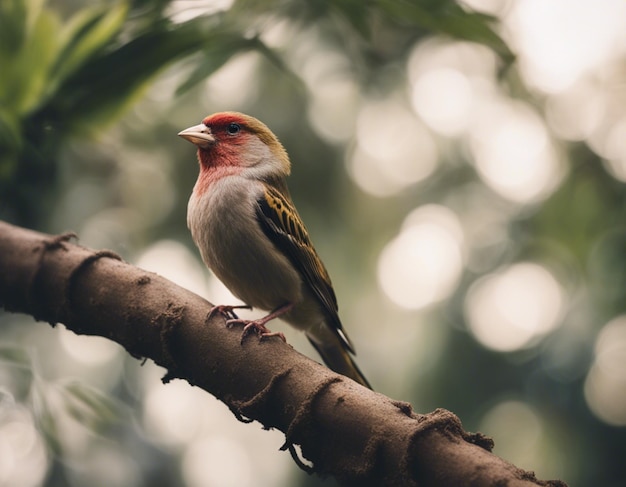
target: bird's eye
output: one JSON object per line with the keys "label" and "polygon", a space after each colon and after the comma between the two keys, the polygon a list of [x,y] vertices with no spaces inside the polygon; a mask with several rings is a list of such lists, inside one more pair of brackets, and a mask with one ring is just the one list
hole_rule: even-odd
{"label": "bird's eye", "polygon": [[230,123],[227,128],[227,131],[229,135],[235,135],[239,133],[241,129],[241,127],[239,124],[235,123]]}

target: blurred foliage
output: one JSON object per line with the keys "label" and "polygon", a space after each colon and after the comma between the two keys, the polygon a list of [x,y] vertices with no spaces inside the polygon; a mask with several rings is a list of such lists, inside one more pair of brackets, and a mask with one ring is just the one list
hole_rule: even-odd
{"label": "blurred foliage", "polygon": [[[617,487],[626,474],[619,452],[625,438],[623,429],[600,422],[585,401],[585,378],[593,364],[595,339],[606,322],[626,311],[625,193],[623,182],[612,176],[587,142],[553,139],[564,174],[557,189],[545,199],[517,204],[492,190],[481,177],[468,146],[452,138],[432,136],[439,164],[430,176],[387,197],[369,195],[350,179],[349,159],[357,143],[361,108],[371,103],[408,106],[407,66],[418,49],[453,41],[470,41],[494,66],[493,91],[533,107],[545,125],[545,99],[524,83],[513,53],[500,35],[499,20],[451,0],[275,0],[195,1],[152,0],[79,2],[67,0],[1,0],[0,5],[0,218],[25,226],[52,232],[75,230],[85,245],[112,248],[134,263],[156,242],[176,240],[195,255],[185,224],[186,200],[197,174],[191,148],[174,135],[212,111],[236,109],[257,115],[279,135],[295,164],[289,184],[297,204],[332,275],[346,325],[359,351],[358,362],[380,392],[412,402],[420,412],[444,406],[458,414],[468,429],[484,428],[485,418],[500,402],[519,401],[535,412],[543,426],[521,467],[536,470],[538,477],[561,476],[573,486],[594,483]],[[42,480],[8,485],[207,485],[188,480],[189,446],[163,440],[150,424],[150,391],[161,386],[154,368],[142,367],[119,351],[94,362],[68,352],[84,344],[66,344],[62,329],[49,330],[22,317],[0,314],[1,342],[17,344],[0,348],[0,431],[13,416],[31,418],[48,449]],[[441,303],[419,311],[399,309],[382,294],[374,278],[381,250],[398,234],[408,213],[431,202],[452,209],[468,230],[485,230],[483,246],[473,250],[454,291]],[[464,309],[469,291],[483,277],[524,259],[545,264],[561,281],[568,301],[559,326],[527,346],[507,353],[490,350],[473,337]],[[215,431],[255,450],[245,465],[257,460],[254,486],[272,477],[272,485],[333,485],[295,470],[279,478],[267,467],[282,454],[271,450],[271,461],[260,454],[267,450],[234,433],[236,425],[224,420]],[[523,434],[511,420],[511,438],[495,438],[496,444],[524,450]],[[174,431],[180,432],[197,411],[174,410]],[[287,330],[288,339],[299,351],[307,346]],[[381,141],[390,132],[381,109]],[[202,266],[197,259],[183,272],[190,275]],[[402,126],[390,130],[402,137]]]}
{"label": "blurred foliage", "polygon": [[100,132],[134,102],[153,78],[173,62],[197,52],[203,52],[202,58],[196,58],[197,66],[181,84],[178,93],[184,92],[214,72],[237,53],[248,50],[257,50],[281,65],[281,58],[258,39],[259,20],[269,16],[294,18],[301,23],[314,22],[324,17],[340,16],[355,30],[341,29],[337,33],[346,38],[353,37],[355,31],[370,39],[370,17],[382,17],[395,28],[400,18],[403,29],[402,42],[407,46],[423,33],[415,28],[438,31],[489,45],[510,62],[512,53],[490,27],[487,17],[467,12],[453,2],[428,2],[418,3],[387,1],[362,3],[358,2],[260,2],[238,1],[228,12],[199,17],[186,22],[174,23],[165,16],[168,1],[98,3],[77,10],[66,20],[43,3],[35,0],[4,0],[0,6],[0,72],[4,73],[0,82],[0,192],[3,196],[2,216],[18,222],[36,224],[42,217],[41,206],[57,175],[58,151],[68,139]]}
{"label": "blurred foliage", "polygon": [[70,138],[97,133],[114,120],[140,95],[150,80],[174,61],[204,49],[219,56],[207,56],[208,61],[183,86],[188,86],[211,73],[238,51],[254,48],[254,42],[246,38],[226,20],[206,19],[174,25],[162,16],[165,3],[139,2],[133,5],[123,2],[90,6],[78,11],[64,23],[56,12],[35,1],[8,0],[0,4],[0,71],[4,74],[0,83],[0,192],[3,196],[4,211],[20,222],[36,222],[45,194],[54,183],[59,148]]}
{"label": "blurred foliage", "polygon": [[59,455],[63,454],[63,442],[65,434],[57,423],[61,420],[72,420],[94,433],[100,433],[121,422],[126,415],[121,402],[85,384],[75,381],[47,381],[31,360],[30,354],[20,347],[1,345],[0,350],[0,364],[11,371],[11,377],[16,380],[12,385],[4,384],[4,392],[12,395],[18,402],[28,404],[34,415],[34,422],[42,433],[51,452]]}

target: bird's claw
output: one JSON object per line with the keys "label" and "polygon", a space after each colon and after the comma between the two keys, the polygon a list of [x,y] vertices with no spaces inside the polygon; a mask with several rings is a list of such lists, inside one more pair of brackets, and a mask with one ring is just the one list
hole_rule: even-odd
{"label": "bird's claw", "polygon": [[239,319],[234,310],[237,309],[252,309],[252,307],[247,305],[216,305],[210,310],[206,320],[210,320],[214,315],[218,314],[222,315],[227,321],[228,326],[228,321],[235,320]]}
{"label": "bird's claw", "polygon": [[253,331],[258,335],[260,340],[263,340],[270,337],[276,336],[280,338],[286,343],[286,338],[282,332],[273,332],[266,327],[263,319],[257,320],[248,320],[236,318],[227,320],[226,324],[229,328],[237,324],[241,324],[244,325],[240,342],[242,344],[247,336]]}

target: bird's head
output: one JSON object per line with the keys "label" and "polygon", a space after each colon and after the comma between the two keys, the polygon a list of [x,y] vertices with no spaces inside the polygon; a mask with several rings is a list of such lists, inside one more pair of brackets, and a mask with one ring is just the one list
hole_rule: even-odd
{"label": "bird's head", "polygon": [[222,112],[207,116],[200,124],[188,128],[177,134],[198,147],[198,157],[202,171],[227,167],[240,169],[242,174],[246,174],[254,178],[277,177],[286,177],[290,172],[290,163],[287,153],[277,138],[267,126],[253,117],[238,112]]}

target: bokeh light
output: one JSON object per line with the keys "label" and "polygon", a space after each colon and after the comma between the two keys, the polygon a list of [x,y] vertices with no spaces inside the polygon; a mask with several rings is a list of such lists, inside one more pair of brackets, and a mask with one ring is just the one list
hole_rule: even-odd
{"label": "bokeh light", "polygon": [[[235,297],[217,277],[208,271],[200,259],[179,241],[165,239],[156,242],[145,249],[138,257],[136,261],[137,266],[156,273],[184,288],[197,294],[215,304],[239,305],[244,303]],[[239,310],[238,315],[243,318],[250,318],[255,317],[259,310]]]}
{"label": "bokeh light", "polygon": [[503,99],[494,99],[489,102],[485,101],[478,118],[472,125],[470,131],[470,148],[479,174],[485,183],[503,197],[518,203],[529,203],[548,196],[559,184],[563,176],[563,169],[544,125],[539,116],[527,106],[520,103],[507,101]]}
{"label": "bokeh light", "polygon": [[[413,89],[425,76],[434,73],[436,78],[442,76],[444,80],[453,80],[450,86],[459,86],[458,83],[468,82],[476,92],[490,92],[498,89],[495,80],[498,61],[493,52],[486,48],[477,44],[467,42],[444,40],[440,38],[433,38],[417,43],[411,52],[406,67],[409,84]],[[433,94],[457,96],[448,89],[441,91],[429,82]],[[453,79],[460,74],[464,79]],[[446,99],[439,99],[442,103],[447,104]]]}
{"label": "bokeh light", "polygon": [[520,466],[529,465],[536,465],[534,457],[538,455],[537,451],[542,434],[542,426],[540,418],[530,406],[523,402],[515,400],[506,400],[498,403],[485,413],[480,423],[480,430],[490,436],[497,438],[496,447],[499,455]]}
{"label": "bokeh light", "polygon": [[297,48],[298,56],[294,55],[291,62],[301,75],[312,95],[309,104],[307,114],[312,127],[320,137],[332,144],[346,143],[354,134],[356,114],[360,105],[360,98],[359,87],[351,72],[349,59],[344,55],[336,50],[326,49],[319,49],[319,32],[313,31],[307,33],[306,42]]}
{"label": "bokeh light", "polygon": [[428,177],[437,166],[438,151],[434,141],[429,133],[413,114],[402,105],[392,101],[375,101],[367,104],[362,108],[357,119],[356,138],[356,145],[347,157],[348,172],[361,189],[374,196],[390,196]]}
{"label": "bokeh light", "polygon": [[461,4],[464,4],[468,6],[472,9],[480,12],[487,13],[494,15],[502,14],[504,12],[509,8],[513,0],[462,0]]}
{"label": "bokeh light", "polygon": [[608,99],[607,95],[597,83],[583,78],[566,89],[549,96],[546,102],[546,121],[558,137],[565,140],[576,141],[587,140],[600,126],[603,118],[606,114]]}
{"label": "bokeh light", "polygon": [[600,332],[597,338],[594,349],[595,355],[594,362],[586,378],[584,389],[586,401],[593,413],[604,422],[614,426],[626,426],[626,315],[622,315],[607,323]]}
{"label": "bokeh light", "polygon": [[443,135],[451,136],[458,135],[466,129],[470,121],[470,114],[471,106],[474,100],[472,88],[466,76],[457,70],[449,68],[431,69],[418,78],[413,87],[412,98],[413,107],[429,127]]}
{"label": "bokeh light", "polygon": [[213,14],[220,11],[224,11],[230,9],[235,0],[213,0],[210,2],[199,2],[196,0],[175,0],[168,5],[166,14],[174,23],[180,23],[188,21],[200,16]]}
{"label": "bokeh light", "polygon": [[136,261],[137,266],[156,273],[195,293],[206,297],[208,294],[208,286],[203,264],[192,254],[190,250],[181,243],[173,240],[160,240],[146,248],[138,257]]}
{"label": "bokeh light", "polygon": [[510,41],[520,56],[519,62],[521,71],[529,85],[549,93],[559,92],[567,88],[582,76],[599,69],[625,52],[626,40],[626,3],[621,0],[604,0],[600,2],[592,0],[526,0],[513,3],[510,11],[503,19],[505,27],[509,32]]}
{"label": "bokeh light", "polygon": [[509,399],[501,401],[488,410],[480,422],[480,431],[495,439],[494,453],[522,468],[532,468],[539,477],[559,478],[566,474],[563,455],[552,443],[544,421],[538,412],[528,404],[522,401]]}
{"label": "bokeh light", "polygon": [[144,408],[144,420],[146,428],[155,439],[164,444],[182,445],[199,436],[203,430],[215,415],[211,415],[209,405],[212,401],[200,389],[192,387],[182,381],[174,381],[165,388],[157,382],[148,390],[143,404]]}
{"label": "bokeh light", "polygon": [[488,348],[503,352],[513,351],[532,344],[535,339],[543,336],[554,329],[559,324],[565,305],[565,298],[560,285],[550,272],[538,264],[525,262],[516,264],[502,271],[485,276],[472,285],[468,293],[465,304],[465,311],[471,332],[479,342]]}
{"label": "bokeh light", "polygon": [[59,332],[58,336],[65,353],[66,353],[82,365],[96,367],[103,366],[115,360],[119,361],[124,353],[123,349],[116,343],[103,337],[95,336],[78,335],[62,327]]}
{"label": "bokeh light", "polygon": [[456,216],[450,209],[437,205],[426,205],[415,210],[407,216],[399,234],[385,246],[380,255],[378,263],[378,280],[383,291],[397,305],[407,309],[419,309],[445,299],[452,293],[459,280],[463,266],[463,232]]}
{"label": "bokeh light", "polygon": [[206,107],[198,118],[198,123],[205,115],[221,110],[241,110],[258,96],[258,86],[254,83],[255,75],[259,65],[259,55],[253,51],[235,56],[206,80],[203,92],[207,99],[202,104]]}
{"label": "bokeh light", "polygon": [[418,43],[412,51],[407,64],[408,85],[409,96],[414,110],[429,128],[440,135],[449,137],[463,135],[480,113],[483,98],[492,97],[497,88],[494,82],[495,77],[496,63],[493,53],[475,44],[456,42],[431,41]]}
{"label": "bokeh light", "polygon": [[157,376],[163,371],[156,367],[147,367],[141,370],[148,388],[143,406],[143,425],[147,435],[158,444],[181,453],[181,472],[185,480],[185,485],[193,486],[208,485],[236,485],[241,487],[256,485],[284,485],[289,472],[290,455],[278,452],[285,437],[278,431],[265,431],[261,427],[237,422],[232,413],[225,405],[204,391],[181,380],[174,381],[164,386]]}
{"label": "bokeh light", "polygon": [[10,407],[3,402],[0,417],[0,484],[4,487],[35,487],[40,485],[44,479],[48,468],[48,459],[45,444],[39,432],[35,427],[31,414],[20,407]]}
{"label": "bokeh light", "polygon": [[324,78],[317,83],[312,93],[312,98],[308,112],[309,119],[313,128],[317,134],[327,141],[334,144],[345,142],[354,135],[355,125],[355,114],[359,105],[359,88],[355,81],[348,77],[341,77],[336,75]]}
{"label": "bokeh light", "polygon": [[191,442],[185,450],[182,460],[182,472],[188,487],[203,487],[209,485],[218,485],[222,487],[250,487],[259,485],[258,478],[253,470],[250,454],[245,447],[238,442],[233,440],[229,435],[207,437]]}
{"label": "bokeh light", "polygon": [[[95,141],[59,126],[60,156],[51,150],[48,169],[55,169],[47,199],[25,187],[44,232],[75,230],[84,246],[113,249],[126,260],[161,275],[219,305],[240,303],[205,267],[184,226],[185,204],[197,167],[190,164],[192,151],[175,133],[217,110],[240,110],[266,121],[290,150],[295,170],[288,183],[306,221],[318,217],[316,242],[333,277],[344,323],[359,352],[357,361],[379,392],[411,401],[417,410],[454,404],[454,412],[470,422],[484,412],[477,426],[496,441],[495,453],[544,477],[561,477],[570,484],[622,485],[614,477],[624,471],[616,456],[626,423],[626,314],[609,319],[623,312],[623,184],[626,180],[626,3],[622,0],[461,0],[461,6],[496,16],[484,25],[480,17],[440,17],[448,31],[413,29],[390,20],[379,1],[365,9],[353,2],[328,10],[312,3],[282,2],[271,10],[259,2],[240,8],[234,0],[129,3],[131,14],[116,43],[159,23],[162,34],[172,35],[190,18],[212,41],[146,83],[146,96],[126,99],[130,112],[108,127],[97,124]],[[120,347],[100,338],[77,336],[60,325],[51,330],[5,314],[2,341],[33,347],[33,370],[0,363],[0,486],[52,485],[60,474],[72,485],[141,485],[157,470],[165,482],[189,485],[317,485],[318,480],[300,474],[287,453],[277,451],[285,439],[280,433],[238,423],[223,403],[182,381],[161,385],[162,370],[150,362],[140,368]],[[94,431],[68,409],[67,378],[89,385],[135,412],[116,418],[112,429]],[[79,1],[24,2],[30,12],[50,9],[63,25],[69,11],[85,14]],[[49,458],[38,414],[50,410],[63,456]],[[286,333],[291,346],[318,359],[305,337],[284,323],[271,323]],[[16,116],[15,130],[30,145],[39,121],[29,114]],[[220,69],[181,95],[179,88],[197,67]],[[487,29],[503,36],[517,58],[507,66]],[[61,110],[51,83],[40,101],[43,108],[49,96]],[[482,43],[454,40],[454,28],[459,32]],[[459,381],[473,390],[478,377],[482,394],[471,394]],[[258,310],[240,313],[245,318],[263,314]],[[7,75],[0,84],[19,85]],[[507,364],[493,375],[493,363]],[[458,333],[465,322],[469,333]]]}

